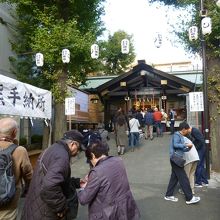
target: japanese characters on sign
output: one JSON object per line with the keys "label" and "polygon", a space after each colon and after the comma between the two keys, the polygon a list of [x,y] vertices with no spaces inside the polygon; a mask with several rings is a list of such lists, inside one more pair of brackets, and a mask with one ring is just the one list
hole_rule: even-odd
{"label": "japanese characters on sign", "polygon": [[23,83],[14,79],[1,75],[0,76],[0,114],[17,115],[24,117],[44,118],[49,119],[51,118],[51,92],[43,89],[38,88],[28,84]]}
{"label": "japanese characters on sign", "polygon": [[203,93],[204,92],[190,92],[189,94],[189,98],[190,112],[204,111]]}
{"label": "japanese characters on sign", "polygon": [[75,115],[75,97],[70,97],[72,98],[65,98],[65,115]]}

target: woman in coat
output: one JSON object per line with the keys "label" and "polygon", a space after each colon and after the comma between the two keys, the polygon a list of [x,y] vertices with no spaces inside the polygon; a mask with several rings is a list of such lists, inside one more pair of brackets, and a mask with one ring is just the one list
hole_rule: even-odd
{"label": "woman in coat", "polygon": [[125,148],[128,144],[128,137],[126,132],[128,131],[128,126],[127,121],[125,115],[121,112],[120,112],[117,117],[115,125],[116,142],[117,144],[118,152],[119,156],[120,154],[123,155],[125,150]]}
{"label": "woman in coat", "polygon": [[86,157],[90,160],[93,167],[90,171],[88,177],[88,181],[84,188],[79,191],[78,196],[79,202],[83,205],[89,204],[89,220],[93,220],[97,219],[104,220],[135,220],[140,219],[140,214],[135,201],[132,195],[128,181],[126,171],[121,158],[119,157],[106,156],[107,153],[106,148],[101,141],[97,140],[92,143],[86,150]]}

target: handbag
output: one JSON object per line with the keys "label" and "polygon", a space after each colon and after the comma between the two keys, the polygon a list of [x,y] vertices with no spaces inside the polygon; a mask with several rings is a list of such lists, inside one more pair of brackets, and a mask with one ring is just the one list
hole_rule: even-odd
{"label": "handbag", "polygon": [[180,167],[184,167],[184,165],[186,161],[185,159],[184,159],[179,155],[175,152],[171,155],[170,160],[178,166]]}

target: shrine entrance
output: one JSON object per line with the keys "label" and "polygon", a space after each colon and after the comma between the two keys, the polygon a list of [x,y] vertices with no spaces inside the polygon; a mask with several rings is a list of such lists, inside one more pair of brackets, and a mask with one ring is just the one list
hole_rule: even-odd
{"label": "shrine entrance", "polygon": [[125,113],[129,112],[131,108],[137,109],[141,109],[152,108],[156,107],[159,109],[163,108],[167,114],[171,108],[176,110],[177,114],[177,120],[183,120],[186,116],[186,102],[184,94],[185,94],[193,90],[194,84],[188,81],[153,68],[142,61],[139,61],[138,65],[134,66],[130,71],[124,73],[101,85],[96,88],[96,93],[100,99],[103,104],[104,108],[104,123],[108,123],[112,118],[112,117],[119,107],[123,109]]}

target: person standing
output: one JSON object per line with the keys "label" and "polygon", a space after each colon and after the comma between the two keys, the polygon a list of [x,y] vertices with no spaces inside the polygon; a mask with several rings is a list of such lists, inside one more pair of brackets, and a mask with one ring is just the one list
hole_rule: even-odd
{"label": "person standing", "polygon": [[145,114],[144,118],[145,128],[145,139],[148,139],[150,136],[150,140],[153,140],[153,128],[154,120],[153,113],[152,109],[148,109],[148,110]]}
{"label": "person standing", "polygon": [[127,146],[128,142],[128,137],[126,131],[127,133],[128,128],[126,118],[125,116],[121,111],[118,115],[118,116],[115,123],[116,142],[117,144],[118,155],[123,155],[125,151],[125,147]]}
{"label": "person standing", "polygon": [[175,118],[176,112],[172,109],[170,109],[169,117],[170,119],[170,133],[173,134],[174,134],[175,128]]}
{"label": "person standing", "polygon": [[206,151],[205,140],[203,135],[200,130],[194,127],[189,127],[188,131],[192,140],[192,141],[196,148],[200,159],[197,166],[195,175],[196,177],[195,183],[195,187],[209,186],[208,185],[208,181],[206,173],[206,170],[204,166],[205,161]]}
{"label": "person standing", "polygon": [[[0,208],[0,219],[5,220],[15,220],[17,216],[17,208],[22,188],[22,179],[24,180],[25,184],[25,189],[27,190],[32,177],[32,172],[33,172],[31,164],[28,155],[27,151],[24,147],[20,146],[17,146],[15,150],[14,150],[12,154],[13,168],[14,173],[16,182],[16,190],[15,195],[12,199],[8,204],[1,207]],[[4,119],[0,119],[0,148],[3,150],[7,149],[11,144],[17,142],[16,137],[18,131],[18,127],[17,123],[14,119],[10,118],[2,118]]]}
{"label": "person standing", "polygon": [[153,117],[154,117],[154,121],[156,128],[157,137],[164,135],[162,133],[161,125],[162,115],[162,113],[158,110],[157,106],[154,110]]}
{"label": "person standing", "polygon": [[138,120],[136,119],[134,115],[131,115],[130,118],[129,122],[130,132],[130,141],[129,141],[130,143],[131,151],[134,151],[134,148],[138,146],[139,144],[139,132],[140,124]]}
{"label": "person standing", "polygon": [[[184,169],[184,167],[181,167],[177,165],[171,160],[170,161],[171,167],[172,167],[170,179],[164,199],[168,201],[177,202],[178,200],[179,199],[173,196],[175,188],[176,187],[178,182],[179,182],[185,196],[186,202],[186,204],[190,204],[197,203],[200,201],[200,197],[197,197],[193,196],[191,187],[190,186],[189,180]],[[172,137],[170,145],[170,158],[174,152],[180,156],[181,157],[183,157],[184,152],[185,152],[189,151],[193,144],[185,143],[184,138],[183,136],[187,135],[189,126],[183,123],[180,123],[179,127],[179,131],[175,132],[173,136]]]}
{"label": "person standing", "polygon": [[88,148],[86,149],[85,154],[87,158],[93,166],[88,175],[88,180],[80,190],[78,193],[78,198],[81,205],[88,205],[89,220],[101,219],[106,220],[136,220],[140,219],[140,213],[138,209],[130,188],[125,168],[122,160],[120,157],[106,156],[106,148],[101,141],[97,140],[90,144]]}
{"label": "person standing", "polygon": [[98,131],[101,137],[102,142],[106,143],[107,145],[107,141],[109,140],[108,133],[108,132],[105,128],[104,130],[104,125],[100,123],[99,123],[97,127],[97,131]]}
{"label": "person standing", "polygon": [[[195,194],[194,188],[195,184],[195,173],[198,161],[199,161],[199,156],[196,149],[194,143],[191,148],[188,152],[184,152],[183,157],[185,160],[186,161],[184,165],[184,169],[189,180],[193,195],[194,194]],[[184,136],[184,142],[187,143],[192,144],[191,140]]]}
{"label": "person standing", "polygon": [[162,132],[165,132],[166,131],[166,127],[168,115],[167,114],[164,110],[165,109],[161,109],[162,116],[161,127]]}
{"label": "person standing", "polygon": [[136,114],[135,117],[139,122],[141,128],[143,128],[144,124],[143,123],[144,116],[143,112],[139,109],[138,109]]}
{"label": "person standing", "polygon": [[[80,179],[71,177],[70,158],[76,156],[80,148],[81,143],[83,139],[83,135],[76,130],[71,130],[64,133],[63,138],[55,143],[50,147],[45,150],[40,156],[38,160],[34,171],[33,176],[28,193],[26,199],[22,214],[22,220],[50,220],[67,219],[64,217],[69,216],[71,212],[77,213],[78,205],[76,190],[76,188],[80,188]],[[67,201],[72,197],[74,198],[70,201],[76,201],[73,207]],[[71,207],[74,209],[77,209],[72,211]]]}

